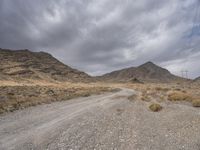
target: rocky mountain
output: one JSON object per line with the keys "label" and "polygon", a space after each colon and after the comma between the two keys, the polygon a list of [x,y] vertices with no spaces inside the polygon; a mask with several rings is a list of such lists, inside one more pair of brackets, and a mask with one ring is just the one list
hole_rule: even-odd
{"label": "rocky mountain", "polygon": [[148,62],[142,65],[141,66],[128,68],[116,71],[106,74],[98,78],[101,80],[114,81],[124,82],[125,81],[133,81],[137,80],[143,82],[169,82],[183,80],[183,79],[172,74],[167,70],[158,66],[151,62]]}
{"label": "rocky mountain", "polygon": [[19,50],[15,51],[4,49],[0,49],[0,80],[18,80],[35,79],[53,81],[57,80],[60,81],[87,81],[91,79],[91,77],[85,73],[72,68],[62,63],[49,54],[44,52],[32,52],[28,50]]}

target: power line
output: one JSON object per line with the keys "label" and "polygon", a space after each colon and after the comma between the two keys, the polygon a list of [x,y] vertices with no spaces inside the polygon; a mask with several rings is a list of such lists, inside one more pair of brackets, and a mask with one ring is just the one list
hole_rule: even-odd
{"label": "power line", "polygon": [[186,77],[188,80],[188,71],[186,69],[185,74],[186,72]]}
{"label": "power line", "polygon": [[188,72],[190,71],[186,70],[181,70],[181,74],[182,78],[184,78],[188,79],[189,75],[188,77]]}

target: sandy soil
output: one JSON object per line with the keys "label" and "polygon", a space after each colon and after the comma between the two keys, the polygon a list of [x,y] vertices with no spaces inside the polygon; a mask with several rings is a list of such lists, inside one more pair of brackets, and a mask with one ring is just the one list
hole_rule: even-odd
{"label": "sandy soil", "polygon": [[200,109],[192,107],[186,104],[168,104],[163,103],[165,109],[156,113],[148,110],[148,104],[144,102],[136,100],[130,101],[126,98],[135,92],[126,88],[121,91],[116,93],[109,93],[101,95],[75,99],[66,101],[32,107],[12,113],[8,113],[0,116],[0,150],[9,150],[13,149],[20,150],[27,150],[31,149],[42,150],[46,149],[53,150],[70,150],[68,149],[76,150],[81,149],[85,150],[96,149],[111,150],[115,149],[124,150],[185,150],[200,150]]}

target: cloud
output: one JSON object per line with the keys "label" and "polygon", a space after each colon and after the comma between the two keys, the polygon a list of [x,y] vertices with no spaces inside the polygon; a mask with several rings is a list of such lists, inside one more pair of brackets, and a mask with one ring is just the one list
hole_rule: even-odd
{"label": "cloud", "polygon": [[[180,76],[180,69],[186,69],[190,71],[190,77],[195,77],[200,75],[198,68],[199,58],[200,37],[198,33],[198,24],[200,17],[195,20],[197,6],[198,0],[155,0],[151,1],[147,0],[137,0],[133,1],[129,0],[62,0],[57,1],[55,0],[0,0],[0,17],[1,21],[0,32],[0,48],[20,49],[25,48],[36,51],[45,51],[53,54],[54,56],[70,66],[77,68],[93,75],[97,75],[101,74],[125,67],[135,66],[150,60],[162,66],[167,68],[172,72]],[[194,24],[194,19],[196,25],[192,33],[192,28]]]}

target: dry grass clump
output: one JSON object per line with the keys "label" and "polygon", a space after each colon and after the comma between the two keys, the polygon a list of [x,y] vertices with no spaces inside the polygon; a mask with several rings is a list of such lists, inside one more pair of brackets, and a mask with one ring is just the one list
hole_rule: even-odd
{"label": "dry grass clump", "polygon": [[146,102],[152,101],[156,101],[159,103],[163,102],[167,100],[174,102],[179,101],[186,101],[192,103],[193,106],[196,107],[200,107],[200,85],[193,84],[177,83],[179,84],[173,83],[169,83],[165,84],[165,83],[160,84],[156,83],[147,83],[143,84],[127,84],[126,87],[133,89],[137,91],[138,91],[139,95],[138,99],[139,99]]}
{"label": "dry grass clump", "polygon": [[200,107],[200,99],[195,99],[197,100],[193,100],[192,103],[193,107]]}
{"label": "dry grass clump", "polygon": [[155,87],[156,92],[157,91],[166,92],[170,90],[169,88],[157,87]]}
{"label": "dry grass clump", "polygon": [[166,96],[167,91],[171,90],[169,88],[155,87],[148,87],[147,90],[142,92],[141,100],[148,102],[152,100],[164,101]]}
{"label": "dry grass clump", "polygon": [[162,110],[163,107],[159,104],[155,103],[154,103],[150,105],[149,108],[150,110],[154,112],[158,112],[158,111]]}
{"label": "dry grass clump", "polygon": [[141,100],[146,102],[150,102],[154,94],[154,92],[152,91],[153,90],[149,88],[149,87],[145,88],[147,89],[141,90],[141,94],[140,98]]}
{"label": "dry grass clump", "polygon": [[171,101],[192,101],[193,99],[191,95],[183,92],[175,91],[176,92],[172,92],[168,94],[168,100]]}
{"label": "dry grass clump", "polygon": [[149,102],[151,101],[150,97],[147,95],[142,94],[141,99],[142,101]]}
{"label": "dry grass clump", "polygon": [[146,102],[151,102],[149,101],[155,100],[161,102],[167,99],[167,92],[171,89],[171,85],[165,84],[158,84],[150,83],[146,83],[144,84],[128,84],[127,87],[130,88],[134,89],[134,90],[138,91],[139,95],[139,99]]}

